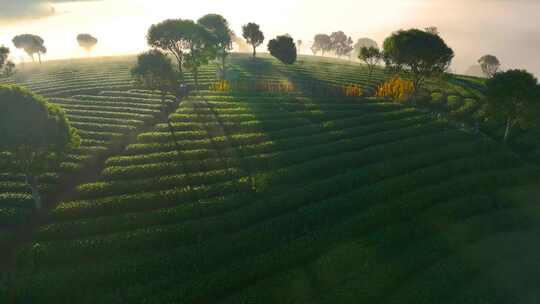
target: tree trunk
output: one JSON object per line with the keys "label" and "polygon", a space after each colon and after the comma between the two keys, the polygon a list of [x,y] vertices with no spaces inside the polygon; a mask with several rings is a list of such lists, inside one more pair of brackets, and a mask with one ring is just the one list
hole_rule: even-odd
{"label": "tree trunk", "polygon": [[510,118],[507,119],[507,120],[505,132],[503,140],[503,141],[506,145],[508,142],[509,137],[511,132],[512,123]]}
{"label": "tree trunk", "polygon": [[41,54],[42,53],[38,52],[38,57],[40,65],[42,63],[41,58]]}
{"label": "tree trunk", "polygon": [[257,46],[253,45],[253,58],[257,57],[256,56],[256,47]]}
{"label": "tree trunk", "polygon": [[226,77],[226,59],[227,55],[224,50],[224,53],[222,55],[222,76],[224,80]]}
{"label": "tree trunk", "polygon": [[369,71],[368,76],[368,85],[371,81],[371,79],[374,68],[374,66],[370,66],[372,65],[368,66]]}
{"label": "tree trunk", "polygon": [[35,177],[31,175],[27,175],[26,179],[31,191],[32,198],[34,202],[35,208],[39,212],[42,208],[42,202],[41,195],[40,195],[37,181]]}
{"label": "tree trunk", "polygon": [[165,91],[162,91],[162,103],[167,109],[167,114],[166,112],[167,118],[167,124],[176,149],[179,156],[180,154],[180,148],[171,120],[169,116],[171,114],[175,111],[175,109],[174,105],[172,105],[166,104],[165,98],[166,99]]}

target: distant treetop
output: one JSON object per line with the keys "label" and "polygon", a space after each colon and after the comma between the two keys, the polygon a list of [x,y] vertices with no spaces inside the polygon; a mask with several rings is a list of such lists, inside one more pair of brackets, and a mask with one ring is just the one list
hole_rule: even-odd
{"label": "distant treetop", "polygon": [[38,54],[39,61],[41,64],[41,54],[44,54],[48,51],[44,45],[44,40],[40,36],[29,34],[24,34],[20,35],[14,37],[12,41],[15,47],[19,49],[23,49],[28,55],[32,57],[32,60],[34,60],[34,54]]}
{"label": "distant treetop", "polygon": [[78,34],[76,38],[79,44],[79,46],[90,52],[93,47],[98,43],[98,39],[89,34]]}

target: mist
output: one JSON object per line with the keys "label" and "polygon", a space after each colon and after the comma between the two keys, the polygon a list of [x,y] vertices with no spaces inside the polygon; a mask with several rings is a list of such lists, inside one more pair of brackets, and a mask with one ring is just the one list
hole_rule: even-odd
{"label": "mist", "polygon": [[[10,41],[13,35],[28,32],[41,35],[46,41],[49,51],[47,59],[82,57],[86,55],[77,47],[74,36],[81,32],[93,33],[100,41],[93,54],[97,56],[134,53],[146,48],[144,37],[149,25],[167,18],[177,18],[196,19],[207,13],[218,13],[227,17],[232,27],[238,34],[242,24],[253,21],[260,23],[268,41],[272,36],[287,33],[309,44],[315,34],[342,30],[355,40],[361,37],[371,37],[380,44],[393,30],[437,26],[442,36],[456,53],[452,68],[456,73],[463,73],[483,55],[489,53],[497,56],[501,61],[504,69],[523,68],[540,75],[540,61],[534,57],[540,50],[540,27],[537,23],[540,17],[540,2],[530,0],[455,0],[451,1],[435,0],[391,0],[369,1],[339,0],[328,2],[300,0],[296,1],[275,0],[263,9],[239,0],[224,1],[214,0],[201,0],[187,6],[184,1],[162,0],[149,1],[141,0],[106,0],[89,2],[22,0],[0,0],[3,8],[0,14],[0,43],[13,48]],[[304,53],[308,53],[309,47],[304,47]],[[15,53],[18,58],[23,54]]]}

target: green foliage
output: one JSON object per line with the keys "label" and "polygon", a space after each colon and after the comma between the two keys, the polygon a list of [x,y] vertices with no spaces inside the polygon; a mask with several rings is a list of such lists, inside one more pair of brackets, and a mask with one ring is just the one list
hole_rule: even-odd
{"label": "green foliage", "polygon": [[379,63],[383,58],[383,55],[378,48],[374,47],[362,47],[359,49],[359,53],[358,58],[368,66],[369,72],[369,77],[370,79],[374,69]]}
{"label": "green foliage", "polygon": [[[124,139],[125,132],[133,132],[128,148],[108,159],[98,181],[78,186],[76,195],[52,210],[46,224],[37,226],[31,240],[21,245],[15,253],[17,264],[12,274],[0,274],[0,302],[69,303],[74,296],[82,303],[279,303],[320,301],[330,303],[381,302],[434,303],[443,298],[453,303],[480,300],[505,303],[518,298],[522,294],[491,279],[494,269],[506,269],[519,261],[534,267],[512,267],[516,286],[526,281],[522,268],[536,272],[536,243],[540,214],[532,201],[499,199],[499,192],[511,193],[513,185],[524,185],[538,180],[538,169],[488,138],[460,130],[419,110],[373,98],[310,96],[308,91],[319,86],[358,83],[366,88],[385,81],[391,76],[378,69],[370,82],[365,66],[328,59],[300,57],[296,65],[283,65],[264,55],[254,64],[245,56],[232,55],[230,62],[240,73],[240,79],[259,77],[267,81],[290,80],[300,91],[290,95],[255,92],[232,93],[201,91],[200,95],[188,97],[171,117],[171,125],[159,120],[154,128],[134,133],[160,111],[160,94],[131,87],[87,93],[68,93],[70,98],[51,98],[66,113],[87,145],[65,159],[66,168],[93,154],[90,149],[105,148],[111,138]],[[29,81],[29,85],[52,94],[72,90],[86,83],[101,89],[102,83],[129,84],[132,59],[104,72],[104,65],[77,77],[78,73],[55,70]],[[27,210],[29,195],[20,190],[25,179],[21,174],[0,173],[0,192],[18,192],[0,196],[0,223],[24,221]],[[464,103],[451,114],[480,107],[481,103],[465,83],[452,78],[447,83],[429,82],[432,94],[447,105],[446,95],[459,97]],[[201,68],[205,83],[214,83],[215,66]],[[55,184],[55,178],[49,176],[46,183]],[[459,290],[458,301],[454,301],[454,290]],[[526,296],[534,289],[522,288]],[[487,254],[499,250],[503,255]]]}
{"label": "green foliage", "polygon": [[1,108],[0,113],[1,117],[0,122],[0,146],[3,150],[14,151],[28,147],[37,150],[44,150],[52,152],[60,152],[66,149],[77,145],[78,138],[74,129],[70,128],[69,124],[64,114],[59,107],[50,104],[44,99],[23,88],[15,86],[0,86],[0,92]]}
{"label": "green foliage", "polygon": [[416,29],[406,30],[402,30],[395,32],[384,41],[384,54],[386,63],[388,67],[410,74],[414,82],[415,90],[418,92],[427,77],[439,76],[448,69],[454,56],[453,50],[447,46],[443,39],[439,36]]}
{"label": "green foliage", "polygon": [[0,150],[11,152],[12,157],[2,160],[8,162],[7,166],[13,166],[25,174],[27,183],[31,189],[37,210],[41,208],[41,204],[36,176],[48,168],[59,159],[62,154],[68,149],[79,145],[80,139],[74,129],[70,127],[64,113],[59,107],[48,104],[45,99],[36,95],[25,89],[15,86],[0,86]]}
{"label": "green foliage", "polygon": [[14,73],[15,65],[13,62],[8,60],[8,59],[10,52],[9,48],[2,46],[0,46],[0,76],[4,76],[8,77],[12,75]]}
{"label": "green foliage", "polygon": [[268,49],[271,55],[275,57],[283,63],[288,64],[292,64],[296,62],[297,56],[297,49],[292,37],[285,35],[283,36],[279,36],[274,39],[270,40],[268,44]]}
{"label": "green foliage", "polygon": [[182,75],[186,55],[190,50],[193,42],[194,34],[198,32],[200,27],[191,20],[173,19],[169,19],[153,25],[149,28],[147,36],[147,43],[151,46],[170,53],[176,58],[179,70]]}
{"label": "green foliage", "polygon": [[531,74],[523,70],[509,70],[509,71],[497,74],[486,82],[487,113],[490,118],[503,120],[506,124],[506,129],[504,137],[505,143],[508,139],[512,128],[516,126],[523,128],[527,128],[535,121],[540,109],[540,90],[537,79]]}
{"label": "green foliage", "polygon": [[447,97],[447,104],[449,109],[451,110],[455,110],[462,106],[463,103],[460,97],[459,96],[451,95]]}
{"label": "green foliage", "polygon": [[253,57],[257,56],[256,55],[256,48],[264,42],[265,38],[263,33],[260,29],[259,25],[255,23],[249,23],[241,27],[242,28],[243,36],[247,43],[253,46]]}
{"label": "green foliage", "polygon": [[216,14],[209,14],[200,18],[197,23],[205,27],[211,31],[216,37],[217,55],[221,58],[222,62],[222,72],[225,73],[226,69],[226,59],[228,55],[228,52],[232,50],[232,39],[233,33],[229,26],[228,22],[223,16]]}
{"label": "green foliage", "polygon": [[433,92],[431,95],[431,101],[429,101],[433,104],[440,105],[444,100],[444,95],[441,93],[437,92]]}
{"label": "green foliage", "polygon": [[178,75],[172,66],[171,61],[165,54],[158,50],[151,50],[137,56],[137,65],[131,69],[132,76],[136,79],[136,83],[142,87],[151,90],[159,90],[163,96],[163,98],[169,93],[175,93],[179,85]]}

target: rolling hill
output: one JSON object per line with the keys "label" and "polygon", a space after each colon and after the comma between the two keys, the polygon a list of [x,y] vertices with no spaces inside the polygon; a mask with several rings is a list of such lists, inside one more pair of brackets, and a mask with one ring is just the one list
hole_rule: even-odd
{"label": "rolling hill", "polygon": [[[264,56],[254,62],[244,55],[233,55],[230,64],[239,73],[237,91],[212,90],[217,80],[215,66],[205,66],[201,79],[203,90],[187,97],[171,115],[174,138],[170,133],[158,95],[133,87],[129,74],[132,57],[55,62],[29,68],[7,82],[22,83],[64,109],[83,139],[83,145],[71,153],[57,171],[43,174],[50,210],[40,217],[31,213],[29,197],[18,172],[3,172],[0,184],[0,219],[7,271],[0,274],[0,302],[67,303],[131,303],[534,303],[540,296],[536,281],[540,271],[540,210],[538,206],[540,169],[520,153],[481,133],[457,126],[455,119],[473,119],[481,108],[481,81],[461,76],[429,81],[436,100],[416,106],[375,98],[343,96],[340,92],[348,85],[360,85],[368,94],[390,75],[379,69],[370,80],[363,65],[332,59],[305,56],[291,67]],[[460,117],[452,112],[467,105],[474,102],[474,109]]]}

